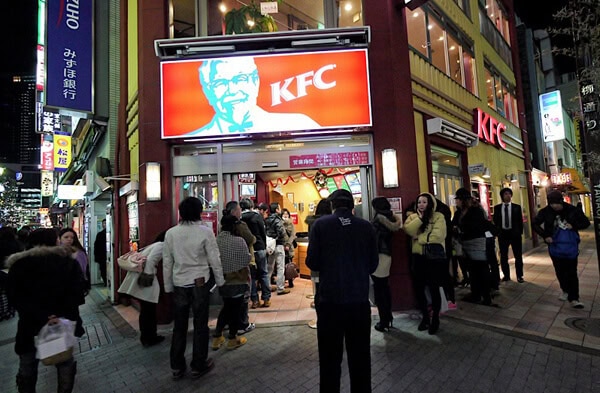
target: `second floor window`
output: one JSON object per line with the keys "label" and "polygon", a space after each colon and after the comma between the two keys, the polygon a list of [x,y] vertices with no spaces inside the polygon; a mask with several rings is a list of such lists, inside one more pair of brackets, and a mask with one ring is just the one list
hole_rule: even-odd
{"label": "second floor window", "polygon": [[486,66],[485,72],[486,82],[486,95],[488,106],[517,126],[519,125],[518,114],[518,109],[515,91],[497,72],[491,70],[491,67]]}
{"label": "second floor window", "polygon": [[411,12],[407,12],[406,16],[409,46],[437,68],[473,94],[477,96],[475,61],[471,47],[465,42],[457,31],[443,22],[442,18],[436,18],[432,13],[426,12],[422,8]]}

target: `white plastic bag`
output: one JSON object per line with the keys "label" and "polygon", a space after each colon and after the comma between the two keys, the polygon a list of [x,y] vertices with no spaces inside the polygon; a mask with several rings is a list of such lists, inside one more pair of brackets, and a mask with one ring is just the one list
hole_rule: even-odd
{"label": "white plastic bag", "polygon": [[268,255],[272,255],[275,250],[276,246],[276,239],[268,236],[266,236],[266,250]]}
{"label": "white plastic bag", "polygon": [[[448,311],[448,302],[443,287],[439,287],[441,302],[440,313],[444,313]],[[427,285],[425,288],[425,293],[426,299],[428,304],[432,304],[432,301],[430,293],[429,288]]]}
{"label": "white plastic bag", "polygon": [[35,338],[36,354],[36,358],[40,359],[44,365],[53,365],[64,362],[72,357],[73,349],[77,342],[74,334],[76,322],[62,318],[58,318],[56,323],[44,325],[38,334]]}

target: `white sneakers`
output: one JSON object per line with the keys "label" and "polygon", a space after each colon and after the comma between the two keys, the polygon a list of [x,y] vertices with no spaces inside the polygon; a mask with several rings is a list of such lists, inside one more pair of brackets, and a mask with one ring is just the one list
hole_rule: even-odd
{"label": "white sneakers", "polygon": [[572,301],[571,302],[571,306],[574,308],[578,309],[582,309],[584,308],[584,304],[578,300],[574,300]]}
{"label": "white sneakers", "polygon": [[557,298],[562,301],[567,301],[568,299],[568,293],[564,292]]}

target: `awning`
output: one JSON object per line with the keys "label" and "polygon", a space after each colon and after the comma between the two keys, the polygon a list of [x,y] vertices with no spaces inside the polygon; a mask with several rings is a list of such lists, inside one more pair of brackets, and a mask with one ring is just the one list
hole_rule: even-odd
{"label": "awning", "polygon": [[566,173],[570,174],[571,179],[571,183],[565,185],[565,189],[568,193],[577,194],[585,194],[590,193],[589,186],[585,182],[584,178],[579,171],[575,168],[562,168],[560,173]]}

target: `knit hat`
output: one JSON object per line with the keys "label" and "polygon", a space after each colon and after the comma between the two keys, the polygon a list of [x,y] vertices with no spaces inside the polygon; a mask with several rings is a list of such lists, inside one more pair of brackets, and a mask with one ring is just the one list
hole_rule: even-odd
{"label": "knit hat", "polygon": [[553,190],[547,194],[547,198],[548,204],[561,203],[563,202],[563,196],[561,192],[557,190]]}
{"label": "knit hat", "polygon": [[387,198],[383,197],[377,197],[372,200],[371,204],[374,209],[378,211],[387,211],[391,209],[391,206]]}
{"label": "knit hat", "polygon": [[326,198],[330,201],[342,200],[349,201],[354,201],[352,194],[348,191],[344,189],[338,189],[328,196],[330,197]]}

